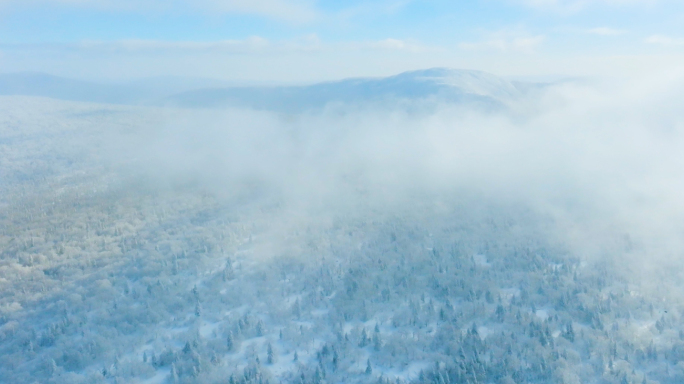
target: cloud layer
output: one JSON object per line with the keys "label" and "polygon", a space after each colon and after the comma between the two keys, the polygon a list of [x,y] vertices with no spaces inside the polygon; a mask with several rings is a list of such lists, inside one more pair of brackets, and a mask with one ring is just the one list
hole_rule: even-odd
{"label": "cloud layer", "polygon": [[684,189],[684,156],[680,155],[684,142],[684,115],[679,107],[684,100],[684,73],[647,77],[627,83],[569,83],[549,88],[514,105],[506,113],[484,113],[447,104],[429,112],[409,112],[403,108],[383,110],[337,105],[316,113],[289,116],[245,110],[173,112],[165,125],[147,131],[145,135],[112,152],[117,156],[139,159],[132,168],[172,184],[191,179],[219,194],[247,193],[273,197],[301,212],[317,212],[344,207],[408,206],[413,201],[431,201],[464,194],[488,201],[520,206],[553,218],[557,237],[572,246],[581,257],[625,260],[624,266],[640,273],[667,266],[679,266],[684,252],[684,201],[680,192]]}
{"label": "cloud layer", "polygon": [[651,5],[658,3],[658,0],[517,0],[518,3],[531,7],[542,9],[569,12],[576,12],[588,7],[600,5],[617,6]]}
{"label": "cloud layer", "polygon": [[188,11],[233,14],[249,14],[263,16],[268,18],[290,22],[307,22],[318,18],[318,12],[315,8],[313,1],[301,0],[200,0],[196,1],[176,0],[168,2],[157,0],[134,1],[130,0],[113,1],[109,0],[29,0],[25,1],[9,0],[0,0],[0,8],[14,8],[33,7],[49,5],[58,7],[79,8],[124,12],[160,12],[177,11],[184,12]]}

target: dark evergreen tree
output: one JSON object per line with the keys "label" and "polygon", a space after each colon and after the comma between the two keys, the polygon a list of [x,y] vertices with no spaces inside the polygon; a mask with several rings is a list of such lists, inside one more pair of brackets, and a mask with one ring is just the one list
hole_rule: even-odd
{"label": "dark evergreen tree", "polygon": [[267,363],[270,364],[274,364],[275,362],[275,356],[273,348],[271,343],[268,343],[267,350]]}
{"label": "dark evergreen tree", "polygon": [[234,340],[232,331],[230,331],[228,332],[227,341],[227,347],[228,351],[232,351],[234,347]]}

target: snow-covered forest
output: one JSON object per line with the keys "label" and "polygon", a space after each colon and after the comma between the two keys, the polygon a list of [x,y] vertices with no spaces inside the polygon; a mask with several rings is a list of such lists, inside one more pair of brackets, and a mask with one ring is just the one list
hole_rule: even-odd
{"label": "snow-covered forest", "polygon": [[[508,174],[502,175],[481,164],[510,145],[478,136],[482,133],[503,132],[509,123],[523,135],[536,135],[535,126],[546,126],[562,112],[572,120],[587,111],[561,107],[539,118],[541,106],[521,103],[514,113],[481,119],[457,109],[441,118],[433,109],[415,115],[391,110],[381,115],[335,109],[311,117],[238,111],[217,123],[215,112],[60,101],[34,97],[0,96],[0,383],[438,383],[630,383],[684,383],[684,310],[678,265],[662,255],[677,254],[676,242],[639,233],[630,221],[597,225],[603,202],[627,200],[610,189],[595,189],[597,205],[583,203],[588,189],[572,189],[553,176],[572,162],[555,162],[537,146],[518,145],[512,152],[535,152],[516,164],[504,164],[511,156],[495,160]],[[435,154],[458,140],[463,168],[436,171]],[[448,121],[467,134],[434,141],[411,154],[407,151],[423,138],[444,133],[430,128]],[[388,126],[377,135],[367,133],[361,146],[339,131],[347,127],[355,134],[384,121]],[[221,124],[259,129],[239,137],[222,135]],[[558,206],[578,208],[580,219],[559,213]],[[531,176],[513,167],[544,168],[557,167]],[[561,186],[579,197],[575,201],[547,185]],[[491,153],[468,145],[499,145]],[[643,267],[649,258],[668,268]],[[399,152],[380,154],[384,142]],[[649,218],[628,212],[624,215],[641,222]],[[448,182],[449,176],[468,181],[464,184]],[[583,135],[562,139],[583,143]],[[361,158],[360,165],[342,155]],[[568,149],[557,145],[549,153]],[[210,135],[198,133],[210,126]]]}

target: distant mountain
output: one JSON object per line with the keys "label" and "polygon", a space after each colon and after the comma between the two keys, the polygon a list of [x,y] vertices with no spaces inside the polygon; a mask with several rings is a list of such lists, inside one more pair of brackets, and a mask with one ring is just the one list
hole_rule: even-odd
{"label": "distant mountain", "polygon": [[355,78],[304,86],[238,87],[202,89],[182,93],[167,98],[169,104],[186,107],[210,107],[235,106],[284,111],[298,111],[315,108],[319,108],[332,103],[356,104],[379,103],[395,103],[405,101],[424,101],[477,104],[496,108],[522,95],[520,89],[510,82],[496,76],[481,71],[435,68],[423,70],[412,71],[385,78]]}
{"label": "distant mountain", "polygon": [[212,79],[181,77],[155,77],[116,84],[105,84],[65,78],[42,73],[23,72],[25,73],[0,74],[0,95],[18,95],[47,97],[64,100],[106,103],[134,105],[143,104],[157,104],[171,95],[197,89],[220,86],[227,86],[231,83]]}
{"label": "distant mountain", "polygon": [[27,73],[0,74],[0,95],[16,95],[49,97],[64,100],[97,102],[121,104],[134,104],[141,101],[140,95],[134,88],[117,85],[103,85],[84,81],[68,79],[41,73]]}
{"label": "distant mountain", "polygon": [[175,77],[152,78],[119,84],[104,84],[70,79],[39,73],[0,74],[0,95],[22,95],[47,97],[66,100],[136,105],[162,105],[192,108],[218,108],[232,106],[286,112],[299,112],[312,109],[317,109],[333,104],[402,106],[406,103],[453,103],[498,108],[519,97],[530,87],[525,83],[513,83],[491,74],[479,71],[440,68],[404,72],[394,76],[379,78],[355,78],[303,86],[237,86],[218,80]]}

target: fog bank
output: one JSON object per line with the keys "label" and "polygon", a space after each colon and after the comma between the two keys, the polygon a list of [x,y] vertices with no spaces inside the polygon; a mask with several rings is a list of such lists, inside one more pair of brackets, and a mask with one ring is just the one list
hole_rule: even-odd
{"label": "fog bank", "polygon": [[289,115],[242,109],[208,110],[165,110],[162,124],[118,138],[117,154],[136,159],[132,167],[169,183],[182,183],[191,179],[221,195],[249,188],[249,192],[274,197],[298,210],[321,212],[334,207],[410,204],[411,199],[456,199],[459,193],[524,206],[557,219],[561,236],[570,240],[585,257],[616,256],[652,262],[678,262],[682,251],[681,226],[684,210],[681,194],[684,140],[682,75],[656,76],[625,82],[568,82],[541,89],[509,103],[506,110],[491,112],[445,103],[427,112],[413,112],[404,108],[380,108],[335,104],[316,112]]}

